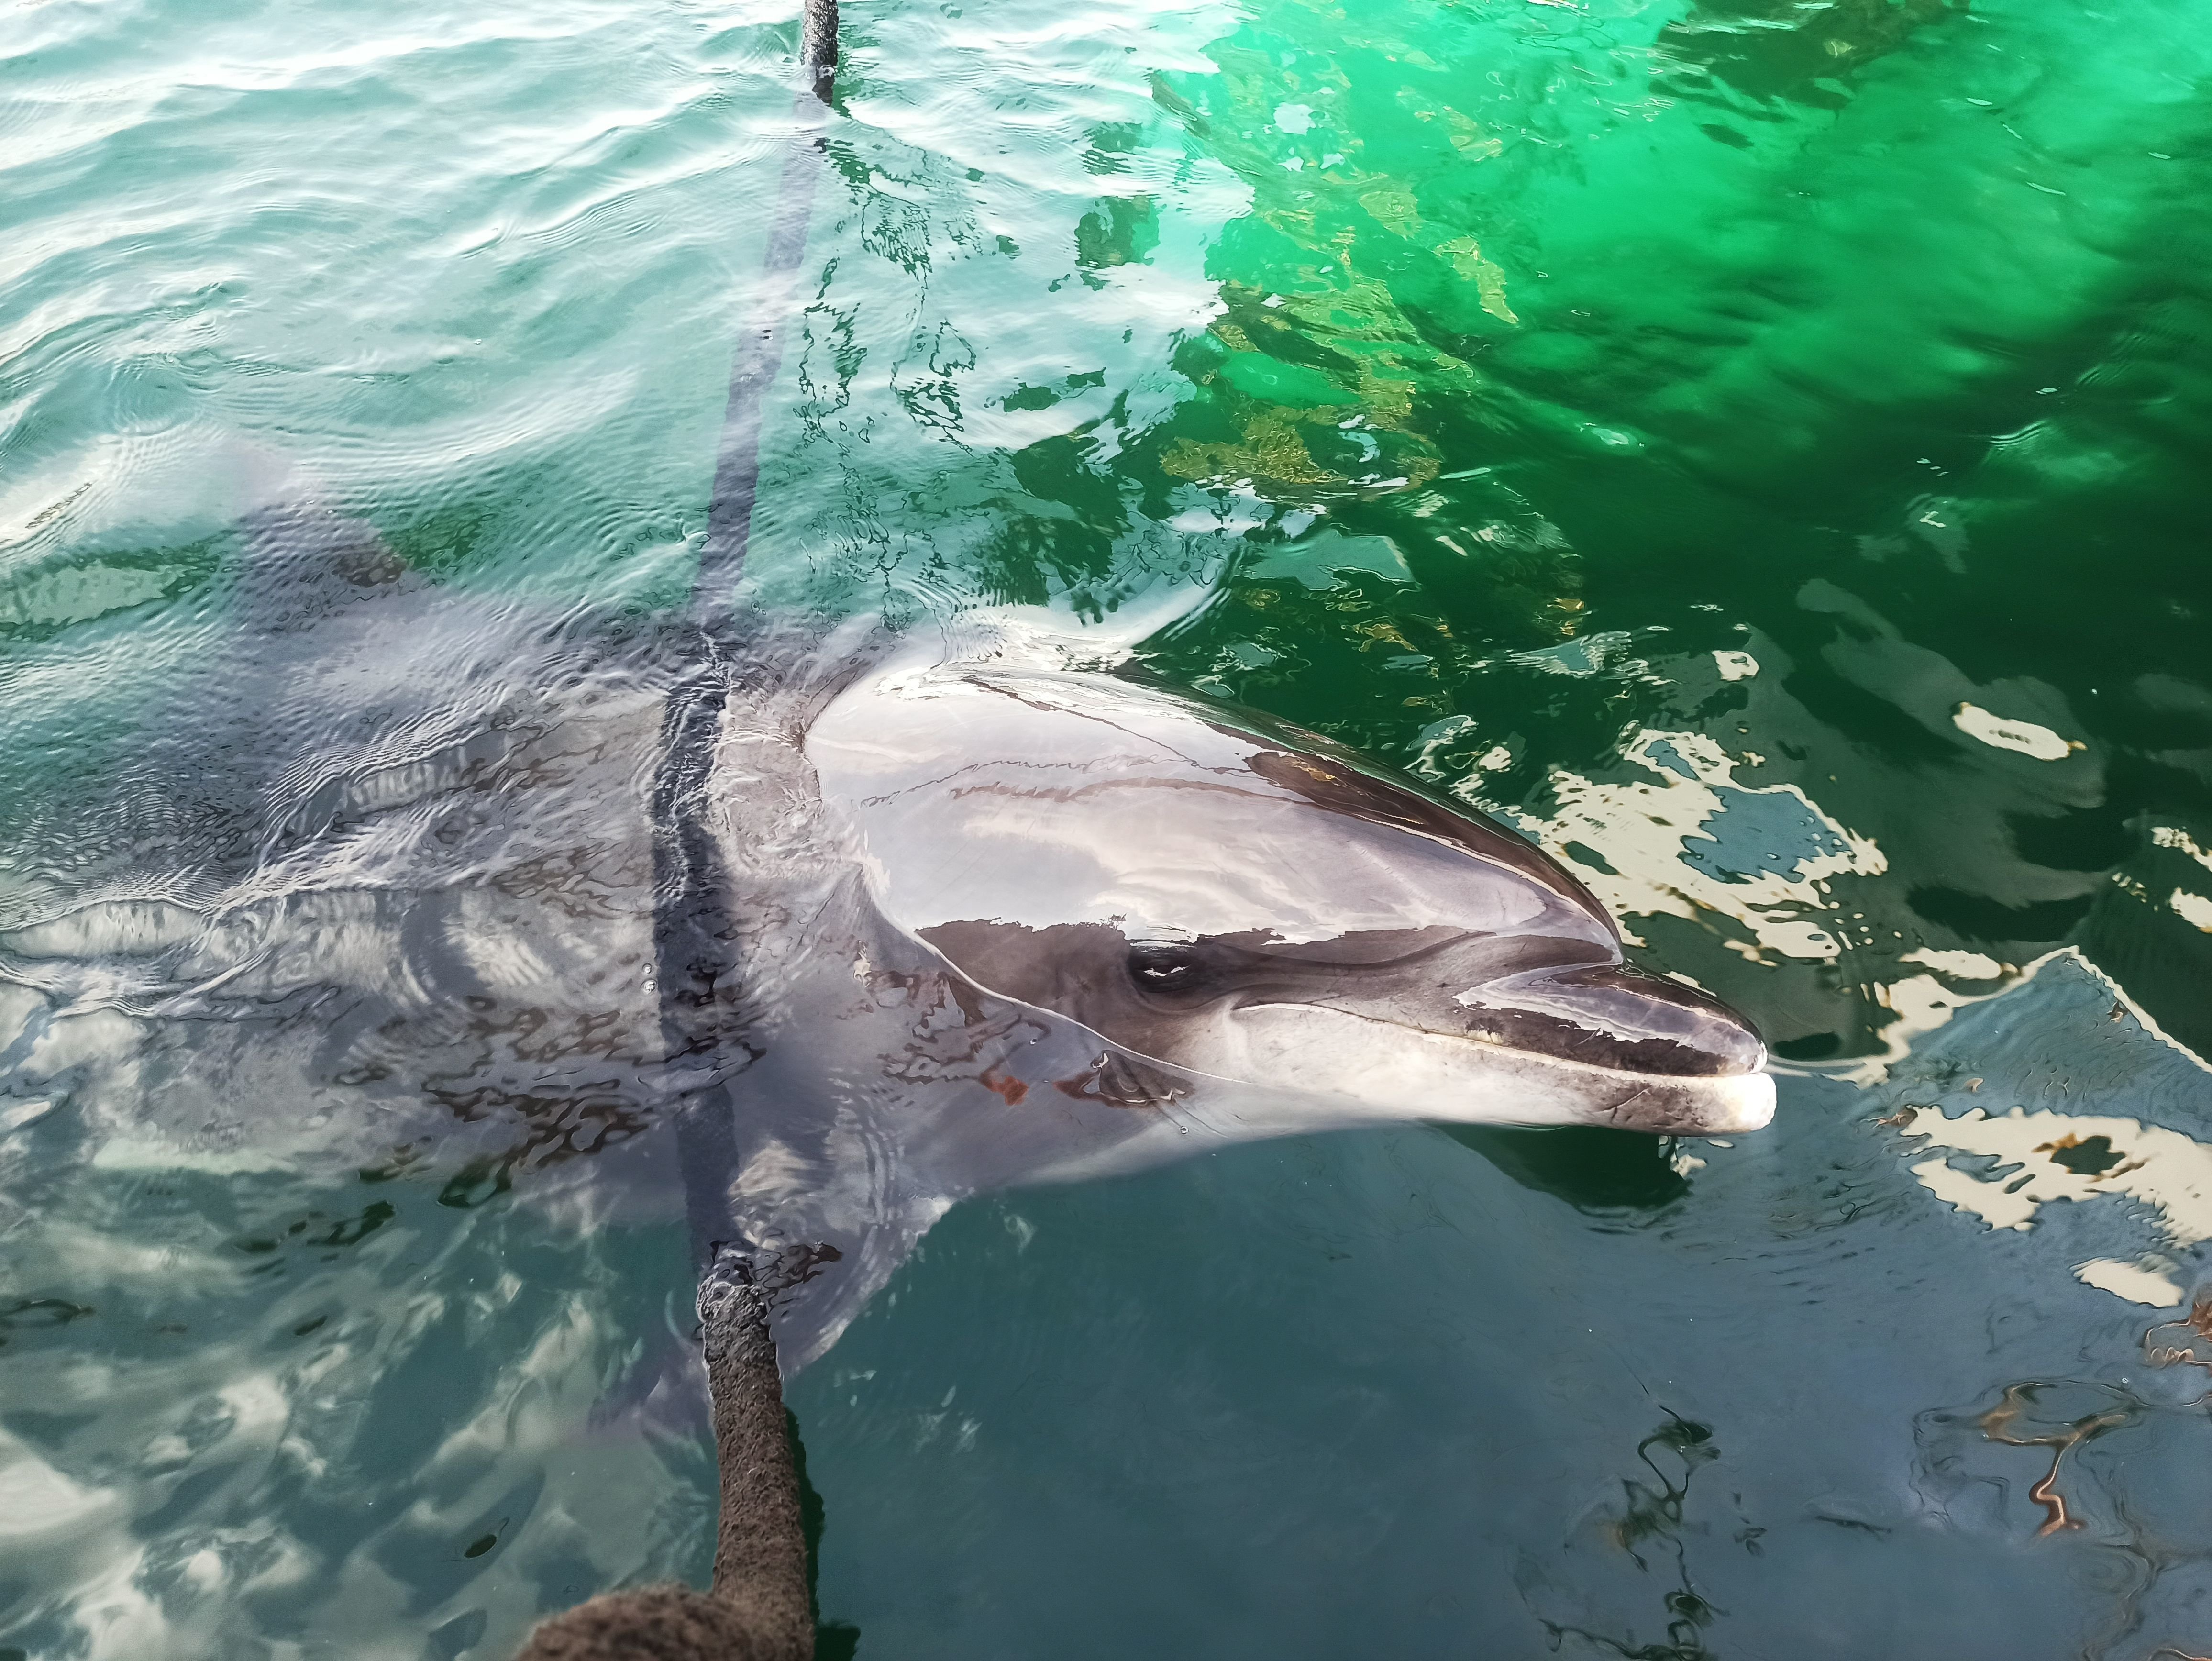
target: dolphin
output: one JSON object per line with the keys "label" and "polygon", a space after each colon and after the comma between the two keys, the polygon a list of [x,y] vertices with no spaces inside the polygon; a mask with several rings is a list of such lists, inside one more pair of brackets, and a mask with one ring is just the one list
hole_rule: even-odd
{"label": "dolphin", "polygon": [[1747,1022],[1695,988],[1632,970],[1605,910],[1556,861],[1503,828],[1418,791],[1327,740],[1247,711],[1228,712],[1132,677],[1121,649],[1040,611],[965,618],[942,639],[863,643],[868,626],[851,627],[767,704],[733,703],[721,733],[710,809],[740,913],[775,922],[747,944],[744,1070],[734,1081],[728,1196],[736,1232],[768,1250],[835,1251],[842,1294],[780,1311],[779,1342],[793,1366],[812,1358],[950,1203],[992,1189],[1127,1171],[1247,1140],[1407,1119],[1534,1126],[1603,1125],[1667,1135],[1732,1135],[1766,1124],[1775,1100],[1762,1043]]}
{"label": "dolphin", "polygon": [[[1109,632],[1041,611],[974,611],[901,634],[876,619],[762,621],[731,655],[684,662],[653,623],[464,593],[410,570],[362,525],[326,508],[252,516],[226,644],[156,709],[147,774],[84,787],[69,863],[29,860],[0,898],[0,1005],[10,1092],[74,1100],[106,1162],[428,1171],[462,1197],[504,1190],[586,1217],[688,1208],[777,1263],[776,1338],[787,1372],[818,1357],[943,1212],[973,1194],[1124,1171],[1253,1139],[1407,1119],[1728,1135],[1765,1123],[1774,1093],[1752,1027],[1698,989],[1632,970],[1603,907],[1535,847],[1310,733],[1199,702],[1133,674],[1130,648],[1158,617]],[[679,989],[654,938],[660,751],[676,710],[705,709],[679,787],[711,852],[713,967]]]}

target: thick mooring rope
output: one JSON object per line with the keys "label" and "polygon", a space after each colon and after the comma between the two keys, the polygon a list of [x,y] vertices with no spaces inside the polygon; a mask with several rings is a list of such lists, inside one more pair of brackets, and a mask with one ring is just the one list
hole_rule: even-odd
{"label": "thick mooring rope", "polygon": [[702,1281],[698,1303],[708,1370],[720,1474],[720,1512],[711,1592],[673,1583],[601,1596],[539,1625],[517,1661],[812,1661],[814,1637],[799,1500],[764,1291],[754,1284],[745,1255],[726,1248]]}
{"label": "thick mooring rope", "polygon": [[779,372],[816,185],[825,161],[823,137],[836,62],[837,0],[805,0],[799,59],[805,84],[794,105],[794,143],[783,170],[751,329],[740,338],[734,356],[702,557],[681,636],[694,660],[668,701],[651,802],[654,859],[654,939],[664,1047],[672,1073],[696,1067],[701,1081],[686,1092],[677,1121],[694,1262],[704,1270],[698,1299],[720,1475],[720,1512],[711,1592],[673,1584],[605,1595],[539,1625],[517,1661],[812,1661],[814,1632],[799,1499],[764,1289],[745,1253],[728,1246],[732,1104],[720,1064],[726,991],[738,968],[720,855],[702,814],[708,770],[738,649],[732,597],[745,559],[757,491],[763,401]]}

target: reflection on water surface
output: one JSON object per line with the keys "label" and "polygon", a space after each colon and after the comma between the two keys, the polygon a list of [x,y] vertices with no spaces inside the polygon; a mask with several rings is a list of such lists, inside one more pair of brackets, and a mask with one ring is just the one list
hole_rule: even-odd
{"label": "reflection on water surface", "polygon": [[[2208,433],[2205,27],[2192,4],[1383,3],[1362,8],[853,8],[793,348],[773,399],[753,571],[768,603],[910,622],[975,601],[1042,603],[1111,626],[1179,587],[1211,596],[1143,648],[1154,677],[1314,727],[1522,829],[1613,907],[1642,958],[1747,1010],[1785,1063],[1775,1128],[1723,1144],[1413,1126],[1241,1147],[1140,1176],[963,1204],[793,1394],[819,1494],[825,1654],[1133,1654],[1163,1641],[1224,1655],[2199,1655],[2212,1651],[2203,1469],[2212,703],[2203,666],[2200,454]],[[710,1467],[678,1366],[690,1317],[680,1226],[531,1203],[650,1117],[601,1002],[642,970],[641,877],[600,774],[659,683],[576,648],[579,615],[650,629],[690,581],[727,368],[790,102],[792,19],[688,6],[343,9],[289,0],[274,9],[32,7],[0,52],[15,100],[0,380],[0,1656],[503,1656],[536,1614],[623,1579],[706,1571]],[[308,514],[340,583],[406,590],[418,627],[286,655],[337,589],[249,582],[258,504]],[[378,1019],[340,1025],[269,936],[275,894],[307,958],[390,970]],[[304,674],[295,771],[234,744],[225,784],[179,764],[184,735],[261,729]],[[252,1066],[346,1080],[257,1116],[191,1082]],[[448,904],[407,940],[357,874],[397,860]],[[528,1019],[440,999],[439,963],[501,979]],[[387,1088],[376,1069],[423,1053],[465,1056],[443,1094]],[[489,951],[531,908],[563,916],[568,956]],[[193,1135],[135,1132],[109,1109],[150,1095]],[[189,993],[202,1011],[142,1043],[148,999]]]}

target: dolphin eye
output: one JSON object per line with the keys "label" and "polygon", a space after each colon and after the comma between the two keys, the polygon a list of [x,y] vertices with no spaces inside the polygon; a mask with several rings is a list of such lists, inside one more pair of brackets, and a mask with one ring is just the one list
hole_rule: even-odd
{"label": "dolphin eye", "polygon": [[1166,942],[1139,942],[1131,946],[1127,963],[1131,979],[1140,990],[1168,995],[1188,995],[1206,989],[1212,978],[1200,952],[1192,946]]}

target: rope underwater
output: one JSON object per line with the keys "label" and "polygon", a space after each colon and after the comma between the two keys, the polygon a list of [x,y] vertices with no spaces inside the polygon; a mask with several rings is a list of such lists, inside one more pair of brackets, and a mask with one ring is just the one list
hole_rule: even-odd
{"label": "rope underwater", "polygon": [[680,637],[692,670],[672,691],[666,704],[650,806],[653,837],[654,942],[664,1055],[672,1068],[696,1064],[701,1075],[687,1093],[676,1124],[695,1265],[706,1266],[731,1230],[725,1183],[734,1162],[731,1100],[716,1059],[726,1043],[720,992],[737,983],[736,928],[727,911],[721,858],[702,813],[712,754],[738,664],[739,620],[730,599],[744,569],[757,490],[762,405],[778,373],[813,198],[825,158],[820,131],[829,113],[836,53],[837,0],[805,0],[800,57],[806,85],[794,98],[794,143],[784,163],[757,302],[757,323],[741,337],[734,354],[703,544]]}
{"label": "rope underwater", "polygon": [[651,794],[655,895],[653,929],[664,1052],[672,1066],[698,1068],[676,1122],[693,1261],[704,1269],[698,1296],[720,1475],[720,1517],[711,1592],[675,1584],[603,1595],[538,1625],[516,1661],[812,1661],[814,1626],[798,1485],[768,1313],[769,1295],[747,1252],[723,1243],[732,1231],[726,1184],[733,1159],[732,1102],[715,1058],[723,1041],[720,991],[736,983],[735,927],[726,907],[720,857],[702,814],[706,778],[735,669],[736,620],[730,597],[744,563],[757,486],[762,404],[780,368],[792,297],[823,154],[821,130],[829,113],[836,58],[837,0],[805,0],[799,58],[805,84],[794,100],[795,142],[785,161],[757,297],[759,323],[740,340],[734,356],[704,543],[684,622],[693,671],[672,692],[663,717],[661,754]]}

